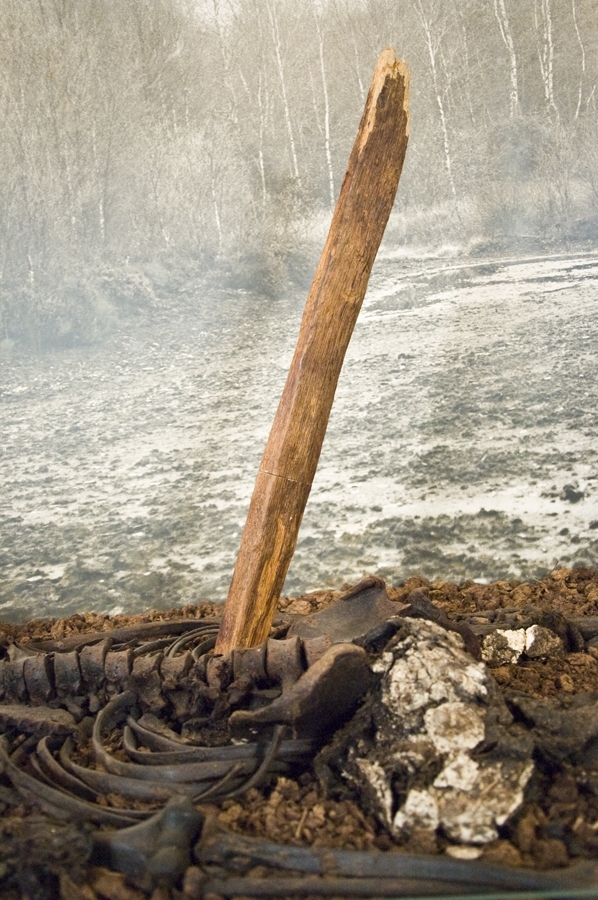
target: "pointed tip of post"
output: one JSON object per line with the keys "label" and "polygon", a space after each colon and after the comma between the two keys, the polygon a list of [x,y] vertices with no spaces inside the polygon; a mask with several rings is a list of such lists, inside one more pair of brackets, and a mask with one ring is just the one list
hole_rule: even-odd
{"label": "pointed tip of post", "polygon": [[378,59],[374,76],[375,77],[376,73],[382,68],[393,68],[398,62],[394,49],[390,47],[386,47],[381,53]]}
{"label": "pointed tip of post", "polygon": [[398,60],[394,48],[388,47],[381,52],[377,62],[373,77],[372,86],[373,88],[379,79],[383,84],[384,79],[389,75],[392,77],[400,76],[409,81],[410,73],[407,65],[404,60]]}
{"label": "pointed tip of post", "polygon": [[410,71],[405,61],[398,60],[394,49],[387,47],[381,52],[375,69],[366,104],[367,118],[363,129],[359,149],[359,153],[363,149],[374,126],[378,99],[388,78],[403,81],[403,109],[406,119],[406,135],[409,136],[409,101]]}

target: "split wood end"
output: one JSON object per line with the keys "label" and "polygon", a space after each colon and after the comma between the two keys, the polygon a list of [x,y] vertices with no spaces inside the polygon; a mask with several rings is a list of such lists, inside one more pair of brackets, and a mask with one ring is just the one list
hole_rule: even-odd
{"label": "split wood end", "polygon": [[403,109],[406,119],[405,133],[407,138],[409,137],[409,94],[411,73],[405,61],[398,61],[395,52],[392,48],[386,48],[381,54],[378,60],[368,94],[359,148],[360,155],[374,128],[379,107],[378,101],[388,79],[403,82]]}

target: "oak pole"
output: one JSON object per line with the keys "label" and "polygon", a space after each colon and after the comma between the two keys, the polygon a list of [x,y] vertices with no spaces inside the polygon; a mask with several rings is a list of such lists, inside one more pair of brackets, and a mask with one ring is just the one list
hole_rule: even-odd
{"label": "oak pole", "polygon": [[306,302],[297,345],[259,469],[214,652],[224,654],[236,647],[253,647],[267,638],[298,536],[300,524],[314,478],[345,353],[363,301],[373,264],[393,205],[405,155],[409,131],[408,93],[410,73],[405,63],[397,61],[393,49],[385,49],[378,60],[357,135],[322,255]]}

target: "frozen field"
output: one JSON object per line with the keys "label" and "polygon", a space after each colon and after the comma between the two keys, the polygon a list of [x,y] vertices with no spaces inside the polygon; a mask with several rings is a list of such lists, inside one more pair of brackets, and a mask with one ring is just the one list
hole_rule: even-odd
{"label": "frozen field", "polygon": [[[417,573],[437,580],[535,578],[560,565],[598,565],[598,254],[474,261],[451,258],[410,261],[387,251],[378,261],[344,367],[319,468],[285,590],[290,594],[355,580],[372,571],[395,583]],[[242,292],[192,298],[191,312],[175,318],[168,303],[152,322],[90,350],[65,351],[38,358],[0,358],[0,620],[9,621],[88,610],[133,612],[225,597],[256,472],[294,346],[305,294],[271,302]]]}

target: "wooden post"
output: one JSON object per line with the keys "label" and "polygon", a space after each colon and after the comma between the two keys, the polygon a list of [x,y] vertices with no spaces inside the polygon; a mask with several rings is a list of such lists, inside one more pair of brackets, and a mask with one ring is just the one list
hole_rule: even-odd
{"label": "wooden post", "polygon": [[405,63],[397,61],[394,51],[386,48],[378,60],[357,135],[323,252],[306,303],[295,352],[259,470],[214,652],[224,654],[236,647],[254,646],[266,640],[298,537],[299,528],[316,470],[343,360],[367,288],[370,272],[392,208],[407,147],[409,127],[408,99],[409,71]]}

